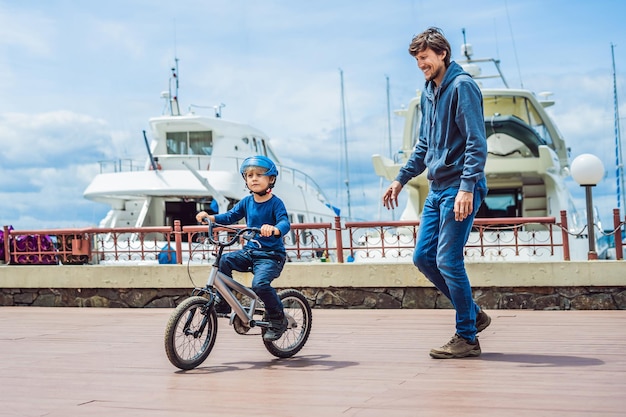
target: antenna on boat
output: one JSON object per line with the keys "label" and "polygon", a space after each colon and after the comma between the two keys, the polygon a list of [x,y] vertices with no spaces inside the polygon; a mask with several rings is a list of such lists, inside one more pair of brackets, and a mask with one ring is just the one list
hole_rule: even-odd
{"label": "antenna on boat", "polygon": [[616,168],[617,201],[617,207],[619,210],[624,202],[623,207],[626,208],[626,197],[622,189],[625,185],[624,180],[624,165],[622,151],[620,130],[620,121],[617,90],[616,79],[616,70],[614,54],[614,49],[615,45],[611,43],[612,66],[613,72],[614,113],[615,146]]}
{"label": "antenna on boat", "polygon": [[223,109],[226,105],[224,103],[220,103],[219,105],[213,107],[214,109],[216,119],[217,118],[221,118],[222,114],[222,107]]}
{"label": "antenna on boat", "polygon": [[467,42],[466,37],[466,33],[465,28],[462,28],[463,42],[463,46],[462,51],[468,61],[471,61],[471,54],[472,50],[468,43]]}
{"label": "antenna on boat", "polygon": [[[476,80],[495,78],[500,79],[506,88],[510,88],[500,68],[500,60],[491,58],[483,59],[472,59],[473,51],[472,45],[466,42],[466,35],[465,28],[462,28],[463,38],[464,42],[461,47],[462,53],[466,58],[466,60],[458,62],[469,75]],[[480,66],[476,63],[484,63],[489,62],[493,63],[498,73],[497,75],[492,74],[490,75],[482,75],[482,71]]]}
{"label": "antenna on boat", "polygon": [[[171,74],[169,82],[169,91],[166,98],[169,100],[170,115],[175,116],[180,116],[180,109],[178,99],[178,91],[179,87],[178,74],[178,63],[179,59],[175,56],[175,66],[171,70]],[[172,95],[172,84],[174,84],[175,93]]]}

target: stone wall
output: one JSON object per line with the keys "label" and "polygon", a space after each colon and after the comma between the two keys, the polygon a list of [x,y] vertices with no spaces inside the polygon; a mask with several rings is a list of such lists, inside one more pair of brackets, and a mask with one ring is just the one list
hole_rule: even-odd
{"label": "stone wall", "polygon": [[[136,288],[26,288],[20,289],[2,288],[0,292],[0,306],[96,307],[127,308],[173,308],[191,293],[189,289],[174,288],[170,289]],[[626,309],[626,287],[577,287],[520,287],[498,288],[494,287],[474,288],[474,295],[479,305],[487,309],[579,310],[593,310]],[[435,289],[430,287],[380,288],[327,287],[325,288],[298,288],[308,299],[312,308],[397,309],[435,309],[452,308],[451,303]]]}
{"label": "stone wall", "polygon": [[[1,265],[0,270],[0,306],[128,307],[132,308],[155,307],[172,308],[189,295],[193,288],[204,285],[210,265],[46,266],[21,266]],[[626,309],[626,261],[593,261],[589,262],[570,262],[466,263],[476,299],[486,309],[526,309],[549,310]],[[314,308],[408,309],[452,308],[450,304],[411,263],[356,264],[312,263],[292,263],[286,265],[280,277],[273,283],[276,288],[297,288],[304,293]],[[251,286],[252,274],[235,274],[235,279],[247,286]]]}

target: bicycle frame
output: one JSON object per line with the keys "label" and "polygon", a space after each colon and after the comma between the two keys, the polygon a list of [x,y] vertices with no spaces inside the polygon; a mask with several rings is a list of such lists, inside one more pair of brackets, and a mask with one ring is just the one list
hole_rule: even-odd
{"label": "bicycle frame", "polygon": [[[270,322],[257,321],[253,319],[259,299],[254,291],[219,271],[214,265],[210,272],[208,280],[205,288],[215,288],[230,306],[245,326],[253,327],[257,326],[262,327],[268,327]],[[246,309],[233,294],[233,290],[250,298],[251,302],[247,312]]]}

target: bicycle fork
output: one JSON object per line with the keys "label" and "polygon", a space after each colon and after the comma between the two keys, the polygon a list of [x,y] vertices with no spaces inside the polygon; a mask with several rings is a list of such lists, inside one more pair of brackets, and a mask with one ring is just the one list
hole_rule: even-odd
{"label": "bicycle fork", "polygon": [[202,320],[199,327],[195,330],[190,330],[193,319],[197,312],[197,308],[193,308],[195,309],[189,311],[187,319],[183,328],[183,331],[186,336],[191,336],[195,339],[199,338],[203,333],[208,321],[208,317],[206,314],[202,314]]}

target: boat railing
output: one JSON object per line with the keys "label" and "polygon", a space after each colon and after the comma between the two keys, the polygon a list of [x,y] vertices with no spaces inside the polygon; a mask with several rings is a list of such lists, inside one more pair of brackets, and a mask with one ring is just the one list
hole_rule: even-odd
{"label": "boat railing", "polygon": [[140,161],[127,158],[122,159],[106,160],[98,161],[100,170],[100,174],[121,172],[140,171],[144,169],[145,161]]}
{"label": "boat railing", "polygon": [[[151,263],[200,263],[212,261],[215,250],[205,238],[206,226],[193,225],[183,226],[176,220],[173,227],[110,228],[53,229],[43,230],[15,230],[6,225],[0,235],[0,260],[7,264],[22,265],[52,265]],[[314,223],[292,224],[291,231],[283,237],[289,262],[410,262],[419,229],[419,221],[357,222],[344,222],[337,216],[332,223]],[[570,261],[570,235],[568,231],[566,211],[562,211],[559,219],[552,217],[483,219],[475,219],[472,233],[465,247],[466,261],[520,261],[537,260]],[[619,210],[614,209],[614,229],[621,232],[626,222],[620,219]],[[616,259],[623,259],[622,239],[615,239]]]}
{"label": "boat railing", "polygon": [[302,186],[304,191],[309,192],[313,192],[318,196],[320,200],[326,203],[330,201],[325,194],[320,186],[315,182],[313,178],[304,172],[295,168],[282,165],[278,165],[279,173],[279,181],[288,181],[295,185],[299,185]]}

